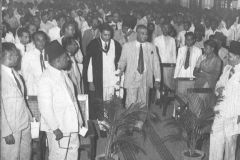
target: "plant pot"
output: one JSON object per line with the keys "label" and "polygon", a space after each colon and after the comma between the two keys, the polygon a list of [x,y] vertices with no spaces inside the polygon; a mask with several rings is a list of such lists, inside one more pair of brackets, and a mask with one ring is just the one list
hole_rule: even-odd
{"label": "plant pot", "polygon": [[204,152],[199,150],[195,150],[195,152],[190,158],[189,150],[186,150],[182,152],[183,160],[202,160],[204,156]]}

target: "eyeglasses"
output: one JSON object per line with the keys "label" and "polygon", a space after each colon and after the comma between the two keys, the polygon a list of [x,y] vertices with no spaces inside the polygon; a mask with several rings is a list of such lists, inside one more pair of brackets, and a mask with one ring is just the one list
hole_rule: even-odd
{"label": "eyeglasses", "polygon": [[[58,141],[58,145],[60,149],[74,149],[71,147],[69,147],[70,143],[71,135],[69,136],[63,136],[63,137],[61,140]],[[62,147],[61,143],[60,142],[62,139],[63,141],[63,138],[67,138],[65,137],[69,137],[68,140],[67,147]]]}

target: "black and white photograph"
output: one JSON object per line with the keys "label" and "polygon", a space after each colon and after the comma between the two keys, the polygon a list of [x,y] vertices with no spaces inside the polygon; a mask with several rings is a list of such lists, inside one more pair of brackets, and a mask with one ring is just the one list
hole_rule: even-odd
{"label": "black and white photograph", "polygon": [[0,0],[0,33],[1,37],[0,50],[0,91],[1,95],[0,112],[0,160],[240,160],[240,0]]}

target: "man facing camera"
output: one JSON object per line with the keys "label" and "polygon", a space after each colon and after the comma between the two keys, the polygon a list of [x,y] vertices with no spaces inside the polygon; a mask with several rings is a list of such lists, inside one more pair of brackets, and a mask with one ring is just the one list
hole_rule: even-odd
{"label": "man facing camera", "polygon": [[130,107],[131,104],[136,103],[140,103],[148,105],[149,89],[153,87],[153,77],[155,77],[155,86],[160,88],[160,82],[161,78],[160,71],[160,63],[159,58],[156,51],[156,47],[147,41],[147,28],[143,25],[139,25],[136,30],[137,32],[137,40],[130,42],[126,43],[123,47],[122,52],[120,59],[118,63],[118,67],[121,71],[119,75],[121,75],[124,71],[124,88],[126,88],[126,108]]}
{"label": "man facing camera", "polygon": [[41,130],[47,132],[47,136],[49,147],[49,160],[62,160],[66,159],[71,160],[77,160],[78,156],[79,140],[79,136],[78,134],[83,123],[81,114],[79,108],[77,104],[77,100],[75,96],[73,84],[64,70],[68,69],[70,64],[70,57],[56,39],[50,43],[45,50],[49,57],[49,67],[45,70],[40,79],[38,85],[38,94],[39,108],[41,115]]}
{"label": "man facing camera", "polygon": [[2,44],[1,65],[1,78],[2,82],[1,89],[1,117],[2,121],[1,128],[1,160],[31,160],[31,143],[30,122],[31,114],[26,105],[24,97],[25,93],[24,92],[24,88],[22,80],[19,75],[14,69],[18,64],[20,60],[20,54],[14,44],[6,42]]}

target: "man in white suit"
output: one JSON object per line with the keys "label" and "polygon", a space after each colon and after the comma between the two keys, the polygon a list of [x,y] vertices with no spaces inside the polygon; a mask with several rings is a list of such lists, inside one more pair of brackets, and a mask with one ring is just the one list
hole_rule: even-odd
{"label": "man in white suit", "polygon": [[19,75],[13,68],[17,66],[20,59],[20,55],[17,49],[13,43],[6,42],[2,44],[1,64],[1,78],[2,82],[1,89],[1,117],[2,121],[1,126],[1,160],[31,160],[31,143],[30,124],[31,116],[24,99],[24,88],[23,83]]}
{"label": "man in white suit", "polygon": [[185,34],[185,41],[186,45],[180,48],[179,47],[178,53],[175,71],[174,76],[175,79],[177,79],[177,92],[184,93],[186,92],[188,88],[193,88],[194,84],[194,79],[193,72],[199,58],[202,54],[202,50],[194,45],[195,41],[195,37],[192,31]]}
{"label": "man in white suit", "polygon": [[232,41],[230,45],[229,54],[229,65],[225,66],[222,74],[219,80],[216,85],[216,94],[219,98],[219,103],[215,107],[216,114],[214,120],[212,127],[212,132],[210,136],[210,145],[209,160],[236,160],[235,155],[237,143],[237,138],[240,133],[240,106],[239,102],[240,96],[239,92],[240,88],[240,42]]}
{"label": "man in white suit", "polygon": [[163,78],[164,84],[168,86],[169,88],[174,89],[173,79],[174,71],[176,63],[176,46],[175,39],[169,36],[170,23],[165,23],[162,25],[162,29],[163,35],[159,36],[160,37],[155,38],[154,43],[157,47],[159,52],[159,56],[160,56],[163,69]]}
{"label": "man in white suit", "polygon": [[79,108],[77,104],[77,100],[75,96],[73,84],[67,75],[66,69],[69,68],[70,62],[70,58],[66,52],[56,39],[46,47],[45,51],[49,57],[49,67],[45,70],[40,79],[38,85],[38,94],[39,108],[41,115],[41,130],[47,132],[47,136],[49,147],[49,160],[77,160],[78,158],[79,138],[78,134],[83,123],[81,114]]}
{"label": "man in white suit", "polygon": [[160,87],[160,81],[161,79],[159,58],[156,51],[156,47],[147,41],[147,28],[143,25],[139,25],[136,30],[137,30],[137,40],[135,41],[129,42],[123,45],[123,49],[118,65],[118,67],[121,71],[119,75],[124,72],[124,88],[126,88],[126,107],[128,107],[134,103],[140,103],[148,105],[149,89],[153,87],[153,77],[155,77],[155,87]]}

